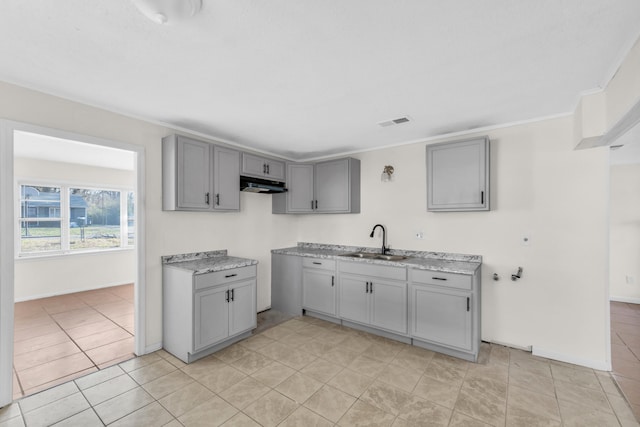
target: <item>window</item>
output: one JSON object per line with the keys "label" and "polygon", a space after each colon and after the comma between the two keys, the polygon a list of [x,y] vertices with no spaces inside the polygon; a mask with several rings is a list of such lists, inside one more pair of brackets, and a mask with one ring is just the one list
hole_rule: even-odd
{"label": "window", "polygon": [[84,251],[96,251],[133,246],[135,237],[134,228],[135,213],[134,208],[135,194],[131,191],[108,189],[87,188],[63,185],[51,186],[42,186],[24,184],[20,186],[20,240],[19,255],[54,253],[68,253]]}

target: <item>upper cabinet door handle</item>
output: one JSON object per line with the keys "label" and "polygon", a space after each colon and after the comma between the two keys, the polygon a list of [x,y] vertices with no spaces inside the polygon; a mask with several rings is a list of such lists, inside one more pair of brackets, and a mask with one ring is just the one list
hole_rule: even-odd
{"label": "upper cabinet door handle", "polygon": [[208,191],[205,195],[205,202],[208,206],[209,202],[209,193]]}
{"label": "upper cabinet door handle", "polygon": [[484,204],[484,191],[481,191],[481,204]]}

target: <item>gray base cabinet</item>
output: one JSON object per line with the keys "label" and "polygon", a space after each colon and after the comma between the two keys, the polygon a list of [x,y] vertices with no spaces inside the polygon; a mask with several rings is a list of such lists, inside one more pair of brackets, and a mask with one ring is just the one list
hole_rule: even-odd
{"label": "gray base cabinet", "polygon": [[303,309],[321,313],[326,315],[333,316],[337,316],[336,301],[336,261],[320,259],[303,258],[302,285]]}
{"label": "gray base cabinet", "polygon": [[406,268],[398,267],[389,267],[359,263],[339,262],[340,279],[339,288],[340,296],[339,300],[340,312],[340,317],[344,319],[403,335],[407,335],[407,293]]}
{"label": "gray base cabinet", "polygon": [[194,361],[250,335],[252,330],[257,326],[256,305],[256,266],[250,266],[199,275],[183,270],[165,266],[163,270],[163,347],[170,353],[187,363]]}
{"label": "gray base cabinet", "polygon": [[284,313],[297,316],[302,315],[302,288],[301,284],[302,276],[302,258],[298,256],[277,254],[272,254],[271,263],[271,308]]}
{"label": "gray base cabinet", "polygon": [[489,139],[485,137],[468,140],[426,145],[427,195],[427,211],[486,211],[490,209],[490,197]]}
{"label": "gray base cabinet", "polygon": [[473,276],[448,273],[434,272],[426,270],[411,270],[410,294],[411,332],[412,338],[424,347],[430,348],[473,361],[477,360],[480,344],[480,329],[478,272]]}

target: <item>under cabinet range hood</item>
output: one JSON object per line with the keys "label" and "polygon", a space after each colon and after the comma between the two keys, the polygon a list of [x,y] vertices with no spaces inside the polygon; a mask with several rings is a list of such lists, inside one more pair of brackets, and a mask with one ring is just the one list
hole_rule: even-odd
{"label": "under cabinet range hood", "polygon": [[252,177],[244,176],[240,176],[240,190],[242,191],[267,194],[272,194],[286,192],[287,190],[284,182],[273,181]]}

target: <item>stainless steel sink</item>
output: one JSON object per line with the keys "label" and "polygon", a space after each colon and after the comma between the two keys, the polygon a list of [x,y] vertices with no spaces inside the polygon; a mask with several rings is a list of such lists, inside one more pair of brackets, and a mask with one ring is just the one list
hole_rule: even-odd
{"label": "stainless steel sink", "polygon": [[352,253],[342,254],[341,256],[347,257],[358,258],[375,258],[381,254],[370,253],[364,252],[356,252]]}
{"label": "stainless steel sink", "polygon": [[391,255],[374,253],[364,252],[355,252],[353,253],[349,253],[340,255],[346,257],[358,258],[371,259],[375,259],[391,261],[399,261],[404,260],[410,258],[402,255]]}

